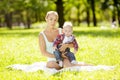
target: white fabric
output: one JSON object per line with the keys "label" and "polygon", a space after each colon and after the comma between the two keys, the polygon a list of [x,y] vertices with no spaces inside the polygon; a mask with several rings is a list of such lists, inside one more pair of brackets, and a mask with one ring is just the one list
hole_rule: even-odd
{"label": "white fabric", "polygon": [[48,74],[49,72],[50,75],[53,74],[64,71],[89,71],[102,70],[112,70],[116,67],[112,66],[101,65],[93,66],[77,66],[66,68],[60,69],[62,70],[57,70],[54,68],[47,68],[46,66],[46,62],[35,62],[35,63],[27,65],[28,64],[16,64],[5,67],[7,68],[16,69],[17,70],[21,70],[27,72],[34,72],[40,70],[41,70]]}
{"label": "white fabric", "polygon": [[73,36],[68,36],[70,37],[65,36],[62,43],[65,43],[72,42],[73,38]]}

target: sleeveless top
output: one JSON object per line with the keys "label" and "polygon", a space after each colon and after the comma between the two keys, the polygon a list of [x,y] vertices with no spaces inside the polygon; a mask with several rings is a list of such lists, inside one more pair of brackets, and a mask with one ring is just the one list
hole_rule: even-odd
{"label": "sleeveless top", "polygon": [[[49,42],[46,36],[43,31],[41,32],[39,32],[43,35],[46,45],[46,49],[49,53],[53,54],[54,49],[53,48],[53,42]],[[56,61],[56,59],[54,58],[49,58],[48,56],[48,61]],[[62,34],[62,30],[63,29],[59,28],[59,34]]]}

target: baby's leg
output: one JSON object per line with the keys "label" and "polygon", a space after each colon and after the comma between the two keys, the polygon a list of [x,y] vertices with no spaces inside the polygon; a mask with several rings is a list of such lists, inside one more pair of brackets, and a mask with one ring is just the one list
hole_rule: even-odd
{"label": "baby's leg", "polygon": [[55,57],[57,62],[58,62],[59,66],[62,67],[63,65],[61,54],[61,52],[60,51],[56,49],[54,52]]}
{"label": "baby's leg", "polygon": [[77,59],[75,57],[74,54],[75,53],[70,52],[67,52],[65,55],[67,56],[70,61],[70,62]]}
{"label": "baby's leg", "polygon": [[77,62],[74,54],[75,53],[69,52],[65,55],[68,56],[69,59],[72,64],[77,64]]}
{"label": "baby's leg", "polygon": [[61,54],[61,52],[60,51],[56,49],[54,52],[53,52],[57,61],[62,61]]}

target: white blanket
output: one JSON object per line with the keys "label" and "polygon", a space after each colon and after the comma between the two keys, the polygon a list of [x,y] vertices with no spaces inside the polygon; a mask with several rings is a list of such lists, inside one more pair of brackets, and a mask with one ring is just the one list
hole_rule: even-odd
{"label": "white blanket", "polygon": [[54,68],[47,68],[46,66],[46,62],[35,62],[35,63],[27,65],[25,64],[15,64],[5,67],[7,68],[16,69],[17,70],[21,70],[27,72],[34,72],[40,70],[44,71],[46,73],[50,72],[49,73],[49,74],[53,74],[64,71],[88,71],[101,70],[101,69],[104,70],[112,70],[116,67],[112,66],[101,65],[93,66],[77,66],[66,68],[60,69],[62,70],[57,70]]}

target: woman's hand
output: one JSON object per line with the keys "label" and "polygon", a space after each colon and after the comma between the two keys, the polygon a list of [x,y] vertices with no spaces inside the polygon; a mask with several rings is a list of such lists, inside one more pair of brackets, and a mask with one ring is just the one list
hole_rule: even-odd
{"label": "woman's hand", "polygon": [[66,51],[65,50],[68,46],[67,45],[69,44],[61,44],[61,47],[58,49],[62,52]]}
{"label": "woman's hand", "polygon": [[72,46],[73,48],[73,44],[71,43],[69,44],[61,44],[61,47],[58,49],[62,52],[64,52],[67,47],[71,48]]}
{"label": "woman's hand", "polygon": [[62,58],[67,59],[68,57],[64,55],[66,54],[63,53],[61,54]]}

